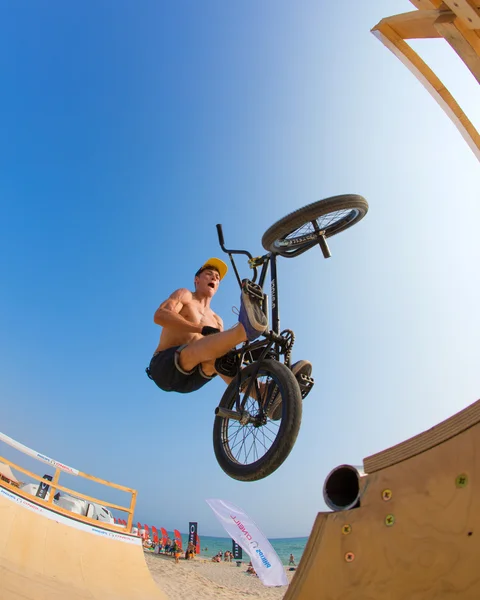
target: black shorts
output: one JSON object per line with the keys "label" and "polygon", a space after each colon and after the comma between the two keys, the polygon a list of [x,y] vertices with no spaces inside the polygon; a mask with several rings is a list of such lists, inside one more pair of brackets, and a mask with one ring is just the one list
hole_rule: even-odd
{"label": "black shorts", "polygon": [[197,390],[213,379],[217,375],[208,376],[204,373],[200,364],[189,372],[183,370],[179,363],[179,355],[185,345],[182,346],[172,347],[154,354],[146,371],[148,376],[155,382],[158,387],[165,391],[172,391],[180,393],[189,393]]}

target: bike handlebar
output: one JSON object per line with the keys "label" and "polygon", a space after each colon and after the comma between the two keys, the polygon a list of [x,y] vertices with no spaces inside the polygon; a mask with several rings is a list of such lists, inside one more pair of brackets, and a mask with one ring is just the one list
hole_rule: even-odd
{"label": "bike handlebar", "polygon": [[[222,225],[217,223],[216,227],[220,246],[223,251],[224,252],[229,255],[233,267],[239,284],[241,287],[241,281],[234,261],[232,255],[235,254],[242,254],[247,256],[251,260],[253,259],[252,255],[248,251],[244,250],[237,250],[227,249],[225,246]],[[257,275],[257,271],[256,267],[253,267],[254,271],[254,275],[251,281],[255,282]]]}
{"label": "bike handlebar", "polygon": [[224,243],[224,238],[223,234],[222,225],[220,224],[218,224],[216,225],[219,242],[219,243],[223,251],[226,252],[225,246]]}
{"label": "bike handlebar", "polygon": [[248,256],[249,259],[253,259],[252,255],[248,251],[244,250],[238,250],[226,249],[224,244],[224,240],[222,226],[221,224],[217,224],[216,226],[220,245],[223,251],[228,254],[242,254]]}

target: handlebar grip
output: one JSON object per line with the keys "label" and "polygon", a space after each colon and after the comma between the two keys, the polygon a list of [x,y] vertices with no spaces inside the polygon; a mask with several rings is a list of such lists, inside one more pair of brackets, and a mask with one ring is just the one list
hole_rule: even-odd
{"label": "handlebar grip", "polygon": [[224,245],[224,240],[222,226],[221,224],[217,224],[216,226],[219,240],[219,242],[223,249]]}

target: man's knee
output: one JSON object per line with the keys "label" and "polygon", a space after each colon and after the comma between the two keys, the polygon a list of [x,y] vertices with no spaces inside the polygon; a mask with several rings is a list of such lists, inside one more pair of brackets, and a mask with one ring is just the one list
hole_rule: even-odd
{"label": "man's knee", "polygon": [[200,365],[201,369],[206,376],[209,377],[217,374],[217,372],[215,366],[215,362],[214,360],[210,360],[208,361],[203,361]]}
{"label": "man's knee", "polygon": [[178,352],[178,364],[183,371],[187,372],[191,372],[199,365],[205,376],[209,377],[217,374],[215,367],[215,360],[199,361],[190,347],[187,345]]}
{"label": "man's knee", "polygon": [[178,366],[184,371],[188,373],[194,369],[195,367],[199,365],[201,361],[196,358],[196,353],[194,349],[192,349],[190,345],[185,345],[177,350],[177,358],[176,358]]}

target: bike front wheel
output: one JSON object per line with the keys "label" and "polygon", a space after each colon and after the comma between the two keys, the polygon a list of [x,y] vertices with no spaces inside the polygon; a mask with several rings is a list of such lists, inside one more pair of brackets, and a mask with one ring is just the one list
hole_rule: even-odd
{"label": "bike front wheel", "polygon": [[[236,400],[239,393],[244,410],[248,412],[249,418],[248,423],[221,416],[216,416],[213,431],[213,442],[216,459],[226,474],[235,479],[242,481],[255,481],[266,477],[272,473],[286,460],[294,445],[300,428],[302,413],[302,404],[300,388],[293,374],[284,364],[272,359],[248,365],[240,372],[240,383],[237,377],[229,384],[220,402],[220,407],[230,410],[236,410]],[[268,415],[268,410],[278,392],[281,396],[281,419],[273,421]],[[250,394],[245,393],[251,381]]]}
{"label": "bike front wheel", "polygon": [[328,238],[345,230],[361,220],[366,214],[368,210],[368,203],[361,195],[349,194],[329,198],[312,203],[293,212],[273,224],[264,234],[262,238],[262,244],[266,251],[288,257],[297,256],[316,245],[322,237]]}

